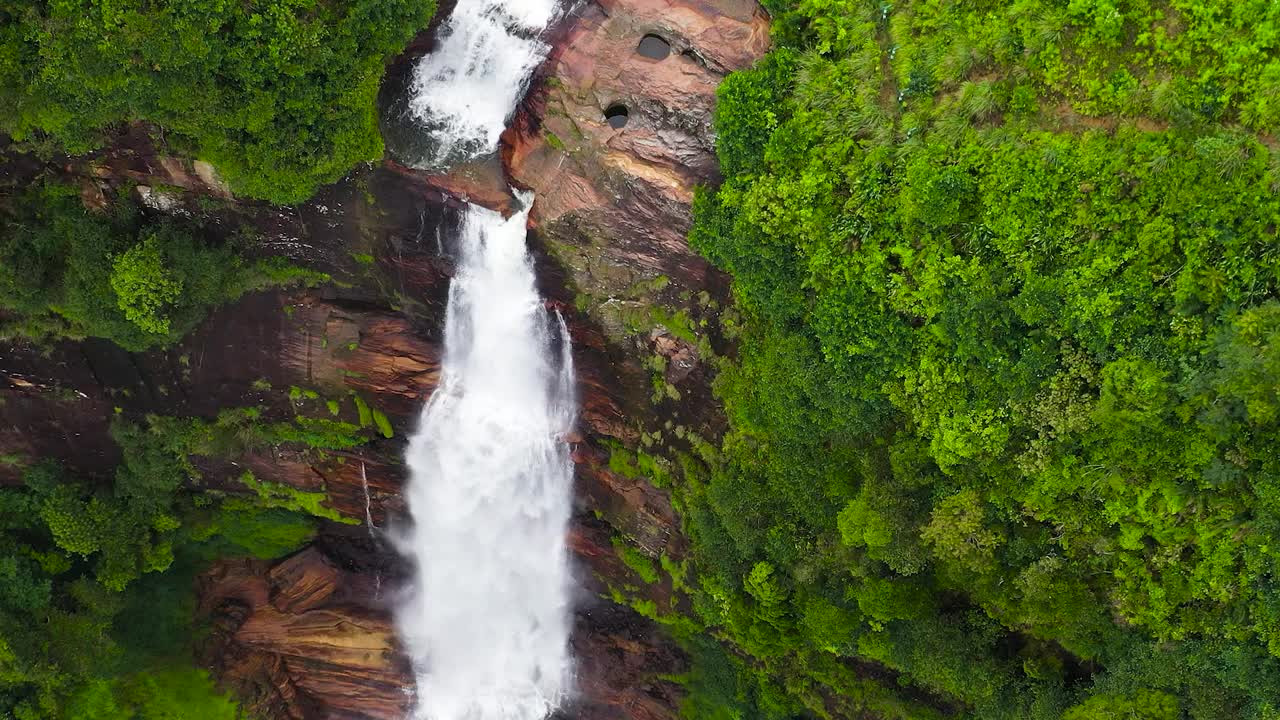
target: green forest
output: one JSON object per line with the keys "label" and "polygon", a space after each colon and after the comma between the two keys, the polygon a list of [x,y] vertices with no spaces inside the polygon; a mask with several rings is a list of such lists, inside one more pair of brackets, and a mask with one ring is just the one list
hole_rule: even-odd
{"label": "green forest", "polygon": [[[714,130],[723,183],[698,190],[689,244],[732,279],[733,308],[720,319],[730,352],[717,360],[714,390],[729,422],[722,438],[683,437],[682,452],[612,448],[611,469],[663,487],[679,511],[688,558],[653,560],[619,541],[621,560],[645,583],[669,582],[675,597],[669,609],[614,596],[662,624],[690,656],[682,715],[689,720],[1280,720],[1280,140],[1280,5],[1267,0],[766,0],[774,48],[752,68],[728,75],[719,89]],[[193,458],[231,459],[265,446],[323,455],[393,435],[387,418],[347,422],[331,417],[266,418],[259,407],[227,408],[215,418],[117,417],[111,433],[124,458],[111,477],[81,477],[51,461],[30,462],[19,485],[0,487],[0,720],[235,720],[244,714],[194,662],[193,579],[217,557],[279,558],[309,542],[322,522],[354,522],[322,504],[326,497],[253,478],[205,479]],[[0,131],[17,151],[49,162],[106,148],[122,127],[144,124],[165,153],[210,161],[239,197],[294,205],[383,151],[375,102],[388,60],[431,21],[431,0],[305,0],[199,1],[13,0],[0,6]],[[327,281],[326,275],[247,252],[254,241],[189,217],[162,217],[120,200],[101,212],[86,210],[77,186],[45,174],[27,186],[0,183],[0,340],[42,343],[100,337],[133,353],[174,347],[217,307],[254,290]]]}
{"label": "green forest", "polygon": [[733,649],[703,679],[696,718],[788,718],[841,712],[891,718],[1222,720],[1280,718],[1280,237],[1280,148],[1271,134],[1280,122],[1280,9],[1270,2],[1110,0],[923,1],[771,0],[775,47],[755,68],[729,76],[719,90],[716,126],[724,184],[699,195],[691,245],[733,276],[737,353],[715,384],[732,423],[723,443],[689,464],[676,491],[694,547],[699,619]]}
{"label": "green forest", "polygon": [[387,60],[428,23],[436,8],[433,0],[354,0],[333,3],[310,0],[201,1],[9,0],[0,7],[0,132],[49,152],[82,153],[102,146],[113,126],[144,120],[159,127],[172,150],[212,162],[237,193],[278,203],[295,203],[307,199],[320,184],[336,181],[358,162],[380,159],[384,148],[377,124],[376,98]]}

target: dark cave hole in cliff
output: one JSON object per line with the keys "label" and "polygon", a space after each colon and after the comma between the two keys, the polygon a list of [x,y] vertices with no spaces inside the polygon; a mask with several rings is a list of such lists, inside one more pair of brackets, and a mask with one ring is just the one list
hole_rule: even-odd
{"label": "dark cave hole in cliff", "polygon": [[614,129],[621,129],[627,125],[629,118],[629,112],[626,106],[619,104],[614,104],[605,109],[604,116],[609,125]]}
{"label": "dark cave hole in cliff", "polygon": [[641,39],[636,52],[643,57],[656,60],[663,60],[667,58],[671,51],[671,46],[669,42],[660,36],[653,34],[647,34]]}

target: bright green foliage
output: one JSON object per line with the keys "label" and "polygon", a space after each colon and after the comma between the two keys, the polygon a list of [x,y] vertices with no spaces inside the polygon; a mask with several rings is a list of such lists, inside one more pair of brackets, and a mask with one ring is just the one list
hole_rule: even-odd
{"label": "bright green foliage", "polygon": [[[1280,34],[1280,11],[1268,2],[1223,0],[1024,0],[1001,3],[906,2],[882,14],[882,5],[858,0],[779,0],[775,39],[786,45],[815,50],[827,59],[865,62],[868,44],[882,38],[894,42],[891,78],[912,113],[934,104],[952,106],[968,119],[988,115],[997,108],[1027,113],[1051,104],[1090,116],[1143,116],[1180,125],[1237,121],[1254,130],[1274,130],[1280,122]],[[961,91],[933,98],[938,89]]]}
{"label": "bright green foliage", "polygon": [[832,662],[870,662],[910,686],[968,718],[1270,718],[1280,706],[1280,466],[1274,456],[1280,439],[1280,161],[1256,130],[1272,129],[1276,10],[1266,3],[1086,2],[939,3],[805,0],[773,3],[777,48],[755,68],[729,76],[720,91],[716,127],[725,183],[697,197],[691,243],[732,275],[742,320],[737,361],[724,367],[716,386],[732,426],[706,470],[686,461],[677,489],[701,582],[698,613],[749,659],[745,673],[763,672],[802,699],[807,713],[829,716],[848,682],[827,670]]}
{"label": "bright green foliage", "polygon": [[361,396],[357,394],[353,394],[353,399],[358,411],[359,423],[359,427],[364,428],[370,426],[373,422],[373,417],[371,409]]}
{"label": "bright green foliage", "polygon": [[316,418],[296,416],[293,423],[274,423],[263,429],[257,441],[268,443],[291,442],[299,443],[311,448],[340,450],[355,447],[366,442],[366,438],[358,434],[359,428],[352,424],[325,418]]}
{"label": "bright green foliage", "polygon": [[1176,720],[1180,717],[1177,699],[1165,693],[1147,691],[1140,691],[1131,696],[1096,696],[1068,710],[1063,716],[1063,720]]}
{"label": "bright green foliage", "polygon": [[316,283],[320,278],[313,273],[290,272],[280,261],[245,262],[231,245],[204,242],[205,229],[195,223],[173,218],[152,219],[127,202],[117,202],[108,215],[96,215],[85,210],[74,187],[47,182],[10,196],[0,195],[0,310],[11,311],[15,318],[0,326],[0,335],[104,337],[131,351],[172,344],[192,330],[213,306],[236,299],[247,290],[279,284]]}
{"label": "bright green foliage", "polygon": [[185,458],[192,455],[225,458],[235,458],[248,452],[290,443],[317,451],[350,449],[368,441],[359,428],[352,424],[321,417],[296,416],[292,422],[269,422],[262,419],[263,408],[230,408],[222,411],[213,419],[148,416],[145,434],[159,451],[180,459],[190,467]]}
{"label": "bright green foliage", "polygon": [[645,583],[652,584],[658,582],[660,576],[651,558],[622,538],[614,537],[613,544],[615,550],[626,566],[638,575]]}
{"label": "bright green foliage", "polygon": [[171,329],[166,309],[179,298],[183,288],[181,280],[171,277],[164,263],[156,235],[151,235],[142,240],[123,254],[113,260],[110,283],[117,296],[119,306],[127,318],[144,331],[166,336]]}
{"label": "bright green foliage", "polygon": [[965,489],[938,502],[931,514],[929,523],[920,529],[920,538],[931,547],[935,556],[974,572],[982,572],[989,569],[994,560],[994,552],[1002,540],[999,534],[985,526],[983,502],[972,489]]}
{"label": "bright green foliage", "polygon": [[281,509],[349,524],[360,524],[360,519],[345,517],[335,510],[321,504],[328,499],[327,493],[302,491],[287,485],[258,480],[251,472],[247,472],[240,477],[240,481],[258,495],[256,506],[268,509]]}
{"label": "bright green foliage", "polygon": [[251,500],[232,498],[223,502],[210,524],[199,528],[199,534],[213,538],[220,554],[235,555],[249,555],[262,559],[271,559],[284,556],[302,547],[313,538],[316,532],[316,523],[310,517],[284,509],[263,509]]}
{"label": "bright green foliage", "polygon": [[282,0],[236,3],[183,0],[169,3],[17,0],[0,9],[0,130],[20,140],[47,136],[71,152],[81,153],[102,143],[103,131],[119,123],[146,120],[164,127],[166,140],[183,152],[213,162],[238,193],[284,203],[302,201],[321,183],[333,181],[358,162],[379,158],[383,149],[377,126],[375,101],[386,61],[429,21],[435,6],[430,0],[360,0],[335,3]]}
{"label": "bright green foliage", "polygon": [[82,688],[71,700],[61,716],[67,720],[185,720],[189,718],[201,720],[239,720],[243,717],[234,701],[218,693],[207,673],[193,668],[189,669],[145,672],[109,680],[98,680]]}
{"label": "bright green foliage", "polygon": [[385,438],[389,439],[394,437],[394,430],[387,415],[379,409],[372,409],[372,416],[374,423],[380,434]]}

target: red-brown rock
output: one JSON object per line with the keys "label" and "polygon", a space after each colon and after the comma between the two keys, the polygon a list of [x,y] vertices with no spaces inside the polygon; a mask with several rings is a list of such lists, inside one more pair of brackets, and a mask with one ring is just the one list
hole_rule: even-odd
{"label": "red-brown rock", "polygon": [[222,679],[249,701],[251,710],[273,718],[402,720],[411,702],[404,689],[412,685],[406,667],[399,658],[389,614],[383,609],[356,604],[331,604],[341,574],[321,552],[310,548],[275,565],[249,560],[220,562],[200,579],[201,612],[210,620],[215,630],[203,653]]}
{"label": "red-brown rock", "polygon": [[320,607],[337,591],[342,575],[338,568],[325,556],[314,547],[310,547],[273,567],[269,573],[273,593],[271,603],[281,613],[301,613]]}
{"label": "red-brown rock", "polygon": [[[504,137],[504,158],[511,179],[537,192],[532,218],[540,231],[582,247],[582,252],[604,253],[603,262],[650,277],[661,273],[688,287],[703,287],[707,264],[688,249],[686,241],[693,187],[716,179],[712,124],[715,91],[724,74],[750,65],[768,49],[768,20],[753,0],[700,0],[692,3],[667,0],[606,0],[586,5],[563,32],[541,73],[542,78]],[[670,43],[673,52],[662,61],[642,57],[636,49],[645,34],[657,34]],[[614,130],[605,119],[605,109],[618,104],[628,109],[627,126]]]}

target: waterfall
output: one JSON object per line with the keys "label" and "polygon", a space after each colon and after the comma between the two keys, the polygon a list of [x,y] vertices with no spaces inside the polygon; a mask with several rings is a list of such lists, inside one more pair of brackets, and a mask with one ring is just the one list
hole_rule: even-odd
{"label": "waterfall", "polygon": [[435,50],[422,58],[414,69],[407,111],[429,130],[438,146],[427,165],[439,166],[449,161],[477,156],[493,150],[531,75],[550,49],[538,36],[558,13],[557,0],[461,0],[443,27]]}
{"label": "waterfall", "polygon": [[446,324],[446,346],[441,383],[424,410],[420,428],[410,443],[408,504],[415,523],[408,546],[418,569],[416,591],[398,619],[418,674],[418,718],[434,720],[541,720],[564,700],[571,685],[571,663],[568,651],[570,578],[565,537],[571,502],[572,465],[564,436],[574,422],[573,371],[563,321],[553,322],[535,291],[533,270],[525,251],[525,211],[507,219],[481,208],[470,208],[461,228],[459,267],[451,285]]}
{"label": "waterfall", "polygon": [[[566,700],[573,686],[573,668],[569,648],[571,580],[566,543],[573,469],[565,437],[575,422],[576,404],[569,336],[562,317],[548,312],[536,291],[533,267],[524,245],[530,196],[521,198],[524,208],[509,218],[480,207],[468,207],[458,231],[456,269],[449,291],[441,378],[409,443],[407,503],[414,524],[400,543],[414,565],[414,584],[397,613],[397,625],[413,664],[417,686],[414,720],[543,720]],[[441,158],[491,151],[534,66],[547,51],[537,35],[554,14],[553,0],[460,0],[435,53],[418,65],[411,104],[437,136]]]}

